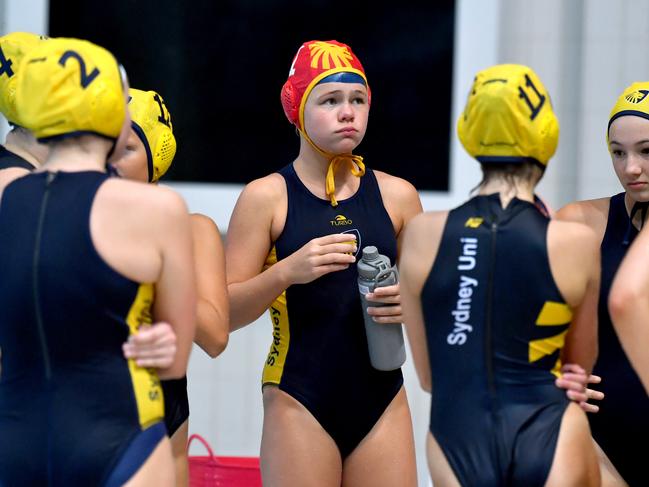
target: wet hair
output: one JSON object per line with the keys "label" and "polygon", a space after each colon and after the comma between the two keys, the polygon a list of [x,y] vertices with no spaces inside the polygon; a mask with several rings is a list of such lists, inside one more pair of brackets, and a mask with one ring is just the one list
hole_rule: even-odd
{"label": "wet hair", "polygon": [[543,171],[534,160],[524,161],[513,163],[482,163],[481,167],[483,175],[481,181],[471,190],[471,194],[476,192],[485,185],[494,180],[503,180],[512,188],[516,188],[519,182],[524,182],[533,185],[537,184],[543,176]]}

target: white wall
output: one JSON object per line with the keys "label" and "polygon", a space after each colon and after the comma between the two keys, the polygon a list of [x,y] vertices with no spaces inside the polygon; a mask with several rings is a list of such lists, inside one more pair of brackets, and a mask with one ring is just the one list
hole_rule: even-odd
{"label": "white wall", "polygon": [[609,113],[617,97],[631,82],[649,79],[649,58],[640,54],[649,44],[649,31],[646,27],[649,16],[649,2],[641,0],[620,0],[612,2],[605,0],[547,0],[543,2],[500,0],[501,8],[498,61],[521,63],[532,66],[543,81],[552,97],[553,104],[561,125],[561,134],[557,154],[551,161],[538,191],[556,208],[573,200],[600,197],[620,192],[621,188],[613,172],[605,141],[605,136]]}

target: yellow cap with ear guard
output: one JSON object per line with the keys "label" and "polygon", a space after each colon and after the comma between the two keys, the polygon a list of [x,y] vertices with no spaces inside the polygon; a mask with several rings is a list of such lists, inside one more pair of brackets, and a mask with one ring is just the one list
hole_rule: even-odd
{"label": "yellow cap with ear guard", "polygon": [[47,39],[47,37],[25,32],[14,32],[0,37],[0,111],[12,125],[22,125],[19,120],[19,116],[16,109],[16,88],[19,77],[19,67],[23,57],[43,40]]}
{"label": "yellow cap with ear guard", "polygon": [[635,82],[627,87],[617,100],[610,114],[607,130],[607,142],[610,127],[614,120],[620,117],[629,115],[638,116],[649,120],[649,97],[646,96],[649,94],[649,82]]}
{"label": "yellow cap with ear guard", "polygon": [[170,166],[175,155],[177,146],[173,131],[173,127],[170,114],[161,96],[153,91],[144,91],[130,88],[128,106],[131,114],[132,122],[132,127],[144,144],[147,155],[149,182],[156,182],[164,175]]}
{"label": "yellow cap with ear guard", "polygon": [[523,65],[506,64],[494,66],[479,72],[476,76],[463,113],[459,119],[457,127],[460,140],[467,152],[481,163],[514,163],[530,161],[544,168],[557,149],[559,135],[559,124],[552,107],[549,95],[538,77],[531,68]]}
{"label": "yellow cap with ear guard", "polygon": [[126,103],[124,89],[126,80],[124,70],[109,51],[87,41],[75,39],[57,38],[42,43],[27,54],[20,65],[21,74],[17,88],[16,103],[22,124],[41,142],[64,137],[87,134],[98,135],[115,140],[119,135],[126,116]]}

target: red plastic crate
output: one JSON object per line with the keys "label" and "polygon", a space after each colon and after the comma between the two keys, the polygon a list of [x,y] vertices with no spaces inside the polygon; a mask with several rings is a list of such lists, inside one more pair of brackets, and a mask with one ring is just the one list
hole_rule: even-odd
{"label": "red plastic crate", "polygon": [[210,446],[204,438],[197,434],[193,434],[189,437],[187,446],[188,452],[191,443],[195,439],[201,442],[208,451],[209,456],[188,456],[189,466],[189,487],[262,487],[259,459],[258,457],[235,457],[215,456]]}

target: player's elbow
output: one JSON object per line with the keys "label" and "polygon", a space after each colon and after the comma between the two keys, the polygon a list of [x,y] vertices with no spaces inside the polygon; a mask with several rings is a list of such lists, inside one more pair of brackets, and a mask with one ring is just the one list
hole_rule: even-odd
{"label": "player's elbow", "polygon": [[426,392],[431,393],[432,389],[432,383],[431,379],[430,374],[419,373],[418,376],[420,385],[422,389]]}
{"label": "player's elbow", "polygon": [[229,333],[225,330],[219,330],[203,347],[205,351],[211,358],[215,358],[219,356],[226,348],[228,344],[229,340]]}
{"label": "player's elbow", "polygon": [[614,285],[609,295],[608,302],[609,313],[614,323],[624,319],[630,310],[630,309],[641,297],[636,289],[622,284],[618,282],[617,285]]}

